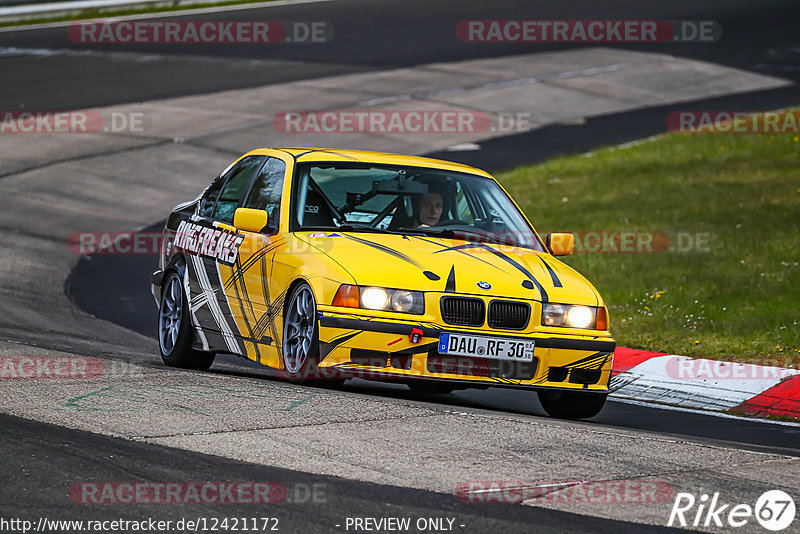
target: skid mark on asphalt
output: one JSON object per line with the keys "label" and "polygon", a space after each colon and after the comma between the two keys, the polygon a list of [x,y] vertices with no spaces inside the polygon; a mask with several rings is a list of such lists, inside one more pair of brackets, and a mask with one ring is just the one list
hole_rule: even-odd
{"label": "skid mark on asphalt", "polygon": [[203,385],[159,385],[145,388],[126,386],[110,386],[71,397],[58,410],[75,409],[79,411],[106,412],[133,412],[151,408],[155,403],[162,409],[178,412],[190,412],[195,414],[212,416],[212,412],[207,412],[202,409],[223,394],[229,399],[248,399],[259,398],[268,400],[261,408],[268,410],[290,412],[317,397],[318,393],[302,394],[289,388],[280,388],[266,392],[258,392],[248,388],[226,387]]}

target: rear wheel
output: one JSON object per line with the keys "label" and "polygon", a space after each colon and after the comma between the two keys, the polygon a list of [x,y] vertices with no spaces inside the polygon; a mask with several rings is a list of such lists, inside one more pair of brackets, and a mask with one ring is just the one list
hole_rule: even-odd
{"label": "rear wheel", "polygon": [[192,348],[192,328],[189,317],[188,305],[183,288],[182,279],[178,273],[171,272],[162,287],[162,292],[159,309],[159,319],[158,323],[160,352],[163,361],[167,366],[199,370],[207,370],[212,365],[216,354],[197,350]]}
{"label": "rear wheel", "polygon": [[607,397],[607,393],[572,392],[557,390],[539,390],[538,397],[542,406],[548,415],[552,417],[564,419],[585,419],[593,417],[599,413],[605,404]]}
{"label": "rear wheel", "polygon": [[300,283],[292,292],[288,300],[288,305],[284,313],[282,356],[285,376],[289,381],[299,384],[305,384],[319,381],[329,385],[338,385],[344,382],[335,371],[318,367],[319,357],[319,346],[316,304],[312,290],[306,283]]}

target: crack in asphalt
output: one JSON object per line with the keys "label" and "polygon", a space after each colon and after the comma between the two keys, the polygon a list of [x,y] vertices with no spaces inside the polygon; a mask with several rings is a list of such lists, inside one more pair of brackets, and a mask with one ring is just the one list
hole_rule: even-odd
{"label": "crack in asphalt", "polygon": [[432,413],[430,414],[404,415],[393,417],[389,417],[362,419],[347,421],[327,421],[316,423],[277,426],[271,427],[257,427],[242,429],[181,433],[163,435],[143,436],[132,436],[127,438],[136,441],[144,441],[168,438],[232,434],[242,432],[246,433],[253,432],[291,429],[295,428],[318,427],[329,425],[334,425],[377,422],[398,420],[431,417],[440,417],[446,415],[441,413]]}

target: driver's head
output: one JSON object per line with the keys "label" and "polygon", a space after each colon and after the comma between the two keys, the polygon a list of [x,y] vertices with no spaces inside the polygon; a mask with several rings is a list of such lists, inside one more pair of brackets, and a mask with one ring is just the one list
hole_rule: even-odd
{"label": "driver's head", "polygon": [[444,206],[444,199],[442,194],[437,191],[431,191],[427,194],[422,196],[419,201],[418,218],[418,226],[426,225],[429,226],[434,226],[438,224],[443,212]]}

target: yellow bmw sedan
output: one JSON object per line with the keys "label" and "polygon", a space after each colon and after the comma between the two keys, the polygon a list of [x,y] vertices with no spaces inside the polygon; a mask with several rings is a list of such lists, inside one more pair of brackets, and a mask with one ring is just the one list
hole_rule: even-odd
{"label": "yellow bmw sedan", "polygon": [[151,276],[152,291],[159,308],[158,335],[162,358],[166,365],[207,370],[218,352],[235,354],[265,365],[290,381],[343,380],[354,377],[406,383],[412,390],[439,393],[468,388],[506,387],[536,389],[545,410],[553,417],[586,418],[596,415],[605,403],[615,344],[608,331],[609,318],[602,298],[589,281],[556,258],[573,252],[573,234],[548,234],[543,240],[504,189],[486,172],[460,164],[426,158],[362,151],[312,148],[272,148],[250,151],[230,165],[195,200],[177,206],[167,218],[159,268]]}

